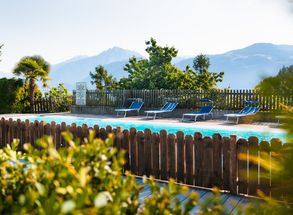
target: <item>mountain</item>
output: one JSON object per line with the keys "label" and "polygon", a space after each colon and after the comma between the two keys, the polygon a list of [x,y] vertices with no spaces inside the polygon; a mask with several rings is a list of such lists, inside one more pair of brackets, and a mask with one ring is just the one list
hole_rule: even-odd
{"label": "mountain", "polygon": [[[208,55],[211,65],[209,70],[215,72],[224,71],[225,73],[223,82],[219,84],[219,87],[222,88],[230,86],[231,88],[238,89],[250,89],[254,87],[263,77],[272,76],[277,74],[280,68],[293,64],[293,45],[276,45],[268,43],[257,43],[250,46],[240,49],[227,52],[223,54],[213,55]],[[189,58],[181,61],[175,64],[180,68],[183,69],[188,65],[192,65],[193,58]]]}
{"label": "mountain", "polygon": [[[216,72],[224,71],[225,73],[223,82],[219,84],[220,88],[230,87],[236,89],[252,89],[263,77],[276,75],[281,67],[293,64],[293,45],[276,45],[268,43],[257,43],[241,49],[234,50],[221,54],[209,55],[211,65],[209,71]],[[52,70],[50,76],[52,79],[49,84],[51,86],[55,86],[62,81],[68,89],[71,90],[75,88],[75,83],[79,81],[84,81],[88,83],[88,87],[93,89],[95,87],[90,85],[90,81],[89,72],[94,70],[97,65],[102,64],[117,80],[128,75],[123,69],[124,66],[128,61],[130,57],[134,56],[143,58],[143,56],[136,52],[117,47],[113,47],[95,56],[79,56],[52,66]],[[180,68],[184,69],[188,63],[191,67],[194,57],[179,57],[173,59],[173,63]]]}
{"label": "mountain", "polygon": [[63,82],[67,88],[71,90],[75,88],[75,83],[79,81],[86,81],[91,88],[90,81],[89,72],[94,71],[95,67],[99,65],[103,65],[113,76],[119,79],[120,78],[127,75],[123,68],[127,61],[128,62],[129,58],[134,56],[139,57],[143,57],[142,55],[136,52],[124,49],[117,47],[113,47],[113,48],[106,50],[95,56],[88,57],[86,56],[82,56],[76,57],[52,66],[52,70],[50,74],[51,81],[49,83],[50,86],[55,86],[59,84],[57,83]]}

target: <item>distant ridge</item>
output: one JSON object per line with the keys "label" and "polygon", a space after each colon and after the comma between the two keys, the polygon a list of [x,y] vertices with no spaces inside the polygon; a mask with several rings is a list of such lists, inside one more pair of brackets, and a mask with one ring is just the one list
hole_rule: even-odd
{"label": "distant ridge", "polygon": [[[230,87],[236,89],[249,89],[254,87],[263,77],[276,75],[281,67],[293,64],[293,45],[276,45],[269,43],[257,43],[241,49],[234,50],[221,54],[213,55],[209,55],[211,64],[210,71],[224,71],[225,73],[223,82],[219,84],[219,87],[222,88]],[[193,58],[189,58],[176,63],[179,68],[184,69],[188,64],[192,65]]]}
{"label": "distant ridge", "polygon": [[[276,45],[269,43],[256,43],[249,46],[239,49],[232,50],[222,54],[209,55],[211,64],[210,71],[217,72],[224,71],[225,73],[223,82],[218,85],[221,88],[225,88],[230,87],[234,89],[252,89],[263,77],[276,75],[281,67],[293,64],[293,45]],[[78,56],[52,66],[52,70],[49,76],[53,79],[49,83],[50,86],[55,86],[62,81],[71,90],[75,88],[75,83],[78,81],[84,81],[88,83],[89,88],[94,88],[90,83],[89,71],[94,71],[95,67],[100,64],[104,66],[115,78],[119,79],[128,75],[123,69],[130,57],[135,56],[141,58],[145,57],[140,54],[141,53],[117,47],[113,47],[95,56]],[[179,56],[173,60],[173,63],[180,68],[183,69],[188,65],[192,66],[194,57],[183,57]],[[12,74],[0,72],[0,76],[12,76]]]}
{"label": "distant ridge", "polygon": [[123,49],[118,47],[114,47],[104,51],[97,55],[88,57],[84,56],[77,58],[72,58],[66,61],[52,66],[52,70],[50,74],[50,78],[52,79],[49,84],[52,85],[56,85],[62,81],[70,90],[74,88],[77,81],[87,81],[90,88],[90,83],[89,72],[94,70],[95,66],[102,65],[115,77],[120,78],[127,75],[123,68],[125,64],[129,59],[129,58],[134,56],[139,57],[143,57],[142,55],[134,51]]}

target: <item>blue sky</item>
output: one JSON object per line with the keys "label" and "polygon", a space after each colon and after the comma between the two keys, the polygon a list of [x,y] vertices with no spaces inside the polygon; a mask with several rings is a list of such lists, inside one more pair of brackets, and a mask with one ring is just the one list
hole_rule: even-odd
{"label": "blue sky", "polygon": [[258,42],[269,42],[277,44],[293,44],[293,20],[292,3],[287,0],[24,0],[0,0],[0,44],[4,42],[4,46],[0,71],[10,72],[17,61],[23,56],[37,54],[41,55],[52,64],[59,62],[78,55],[95,55],[104,50],[116,46],[144,53],[145,46],[143,42],[152,37],[156,38],[162,45],[174,46],[179,49],[179,55],[195,55],[199,53],[213,54],[220,53],[233,49],[240,48]]}

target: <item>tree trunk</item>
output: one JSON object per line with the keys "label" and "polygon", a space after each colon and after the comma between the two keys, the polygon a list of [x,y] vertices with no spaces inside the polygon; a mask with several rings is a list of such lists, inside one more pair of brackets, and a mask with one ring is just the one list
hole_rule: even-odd
{"label": "tree trunk", "polygon": [[35,81],[34,79],[30,79],[29,82],[29,90],[30,106],[30,113],[34,113],[34,101]]}

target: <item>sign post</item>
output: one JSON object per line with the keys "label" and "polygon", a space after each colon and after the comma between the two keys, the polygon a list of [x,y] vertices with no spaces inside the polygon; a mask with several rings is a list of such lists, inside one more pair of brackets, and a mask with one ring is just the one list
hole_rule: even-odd
{"label": "sign post", "polygon": [[86,91],[87,89],[86,82],[77,82],[76,85],[76,105],[86,105]]}

